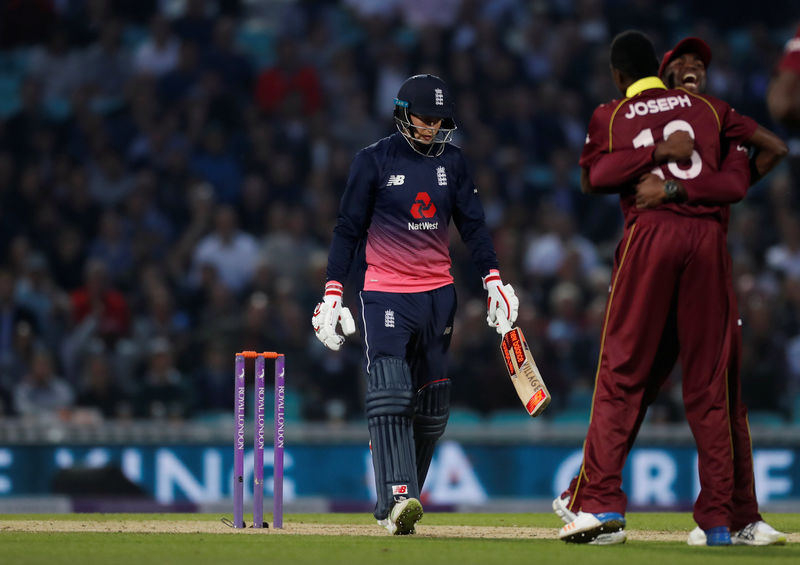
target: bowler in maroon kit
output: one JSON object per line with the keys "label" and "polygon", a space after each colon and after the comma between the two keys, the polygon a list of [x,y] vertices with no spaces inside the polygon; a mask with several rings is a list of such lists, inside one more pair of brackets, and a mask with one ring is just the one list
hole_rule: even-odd
{"label": "bowler in maroon kit", "polygon": [[[731,505],[734,477],[728,390],[728,363],[734,337],[729,320],[732,311],[727,290],[729,261],[725,244],[724,213],[718,204],[702,204],[718,177],[722,155],[721,137],[748,138],[755,126],[734,118],[727,103],[682,89],[668,90],[657,76],[658,64],[651,42],[641,34],[629,31],[615,38],[611,58],[615,81],[626,97],[598,107],[594,113],[581,160],[593,191],[619,192],[626,228],[617,250],[601,343],[591,418],[584,449],[584,461],[572,502],[582,511],[558,535],[567,542],[623,542],[627,499],[621,488],[621,474],[630,446],[656,390],[653,380],[671,368],[676,343],[683,372],[683,395],[687,417],[698,447],[701,491],[695,506],[694,518],[708,536],[709,544],[730,544]],[[665,180],[666,202],[654,208],[637,207],[636,181],[648,169]],[[730,190],[742,197],[750,180],[746,173],[730,177]]]}
{"label": "bowler in maroon kit", "polygon": [[[731,312],[729,319],[733,336],[729,366],[728,392],[734,455],[733,464],[735,478],[731,527],[731,542],[738,545],[777,545],[786,543],[786,536],[765,522],[759,512],[754,483],[751,446],[746,407],[742,401],[738,375],[741,326],[732,282],[730,260],[728,256],[728,293]],[[742,179],[749,178],[751,183],[767,174],[787,154],[788,148],[778,136],[731,110],[723,127],[723,134],[732,135],[734,139],[723,139],[723,152],[726,156],[719,173],[702,177],[701,193],[695,190],[691,198],[686,194],[686,203],[707,205],[713,203],[720,204],[722,223],[726,230],[730,211],[728,205],[744,197]],[[660,206],[666,198],[664,188],[666,181],[653,174],[621,178],[616,172],[628,169],[635,163],[641,163],[645,170],[654,164],[650,149],[615,150],[595,162],[594,175],[597,181],[609,185],[623,185],[632,178],[640,178],[636,188],[636,204],[640,209]],[[662,59],[659,74],[670,88],[680,87],[694,94],[705,92],[706,70],[711,58],[711,49],[699,38],[690,37],[680,41]],[[658,357],[643,395],[646,405],[651,404],[678,358],[680,345],[675,331],[665,331],[659,347]],[[580,497],[575,495],[580,479],[577,474],[566,490],[553,501],[553,510],[566,523],[572,522],[580,509]],[[690,545],[707,545],[707,534],[699,526],[690,532],[686,542]],[[599,544],[617,543],[624,537],[622,532],[599,537],[590,543]],[[631,448],[646,411],[641,407],[633,435],[629,437],[627,449]],[[755,148],[750,157],[742,143]]]}

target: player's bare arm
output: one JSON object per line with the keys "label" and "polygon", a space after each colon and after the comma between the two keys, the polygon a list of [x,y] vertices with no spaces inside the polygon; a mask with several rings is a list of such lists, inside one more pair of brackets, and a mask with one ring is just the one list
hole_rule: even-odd
{"label": "player's bare arm", "polygon": [[753,146],[756,150],[756,155],[752,158],[751,169],[751,183],[755,183],[771,171],[788,153],[788,147],[784,141],[771,131],[759,125],[751,137],[747,140],[747,144]]}
{"label": "player's bare arm", "polygon": [[680,130],[671,134],[667,139],[656,144],[653,154],[653,161],[657,164],[662,164],[666,162],[673,161],[679,162],[690,159],[694,148],[694,140],[688,132]]}
{"label": "player's bare arm", "polygon": [[635,205],[639,208],[651,208],[667,202],[683,202],[699,205],[728,205],[743,200],[750,184],[750,165],[747,150],[744,146],[736,144],[730,147],[719,171],[711,172],[699,178],[682,180],[674,179],[665,179],[653,174],[642,176],[636,187]]}
{"label": "player's bare arm", "polygon": [[[581,185],[583,193],[591,194],[619,192],[619,186],[634,181],[653,167],[670,161],[681,162],[690,159],[694,148],[694,140],[687,132],[679,130],[673,133],[666,139],[656,144],[653,149],[649,147],[630,149],[625,149],[601,155],[592,165],[590,169],[582,168]],[[643,152],[647,154],[641,161],[639,168],[632,176],[624,165],[630,160],[630,155]]]}

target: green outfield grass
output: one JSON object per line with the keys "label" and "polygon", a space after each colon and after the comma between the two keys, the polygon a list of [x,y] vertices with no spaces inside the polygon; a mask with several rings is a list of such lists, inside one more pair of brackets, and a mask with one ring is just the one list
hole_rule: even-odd
{"label": "green outfield grass", "polygon": [[[234,533],[157,533],[161,524],[180,522],[213,528],[219,523],[220,515],[196,514],[120,514],[20,515],[0,515],[0,562],[10,565],[78,563],[83,564],[143,565],[260,564],[280,563],[325,565],[330,563],[379,565],[390,564],[422,565],[445,564],[548,564],[681,565],[685,563],[732,565],[743,563],[800,563],[800,543],[790,543],[782,547],[729,547],[723,548],[689,547],[682,541],[655,541],[633,540],[624,545],[603,547],[565,544],[555,539],[500,539],[409,536],[405,537],[354,535],[289,535]],[[469,514],[427,513],[420,525],[478,527],[553,528],[553,536],[560,522],[553,514]],[[630,513],[627,518],[630,531],[678,532],[683,537],[694,525],[688,513]],[[285,517],[286,524],[372,525],[371,516],[363,514],[290,514]],[[788,533],[800,532],[800,514],[772,514],[765,517],[777,528]],[[115,532],[115,523],[121,529],[133,523],[152,524],[154,533]],[[59,527],[69,526],[78,530],[99,523],[111,532],[58,532]],[[41,529],[35,532],[9,531],[22,521],[39,524]]]}

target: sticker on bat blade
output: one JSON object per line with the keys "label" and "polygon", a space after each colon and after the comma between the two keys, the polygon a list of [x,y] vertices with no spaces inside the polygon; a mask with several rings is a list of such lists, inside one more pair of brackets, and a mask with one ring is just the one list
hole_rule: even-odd
{"label": "sticker on bat blade", "polygon": [[513,377],[516,373],[516,369],[513,362],[510,350],[506,343],[504,339],[501,345],[501,349],[503,356],[509,375]]}
{"label": "sticker on bat blade", "polygon": [[527,411],[531,414],[535,412],[539,405],[546,400],[546,395],[543,389],[540,388],[529,400],[526,406]]}
{"label": "sticker on bat blade", "polygon": [[504,349],[513,350],[517,365],[520,366],[525,363],[525,349],[523,346],[523,340],[521,337],[519,328],[516,328],[506,333],[503,339]]}

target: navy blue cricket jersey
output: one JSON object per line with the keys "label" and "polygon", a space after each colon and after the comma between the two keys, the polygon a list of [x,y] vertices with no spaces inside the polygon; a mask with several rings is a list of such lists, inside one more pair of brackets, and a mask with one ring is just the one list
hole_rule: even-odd
{"label": "navy blue cricket jersey", "polygon": [[461,149],[448,143],[439,157],[427,157],[416,153],[398,131],[359,151],[354,158],[340,208],[329,255],[327,274],[328,280],[345,281],[357,249],[364,241],[367,267],[362,289],[389,292],[421,292],[452,284],[448,226],[452,218],[478,269],[484,275],[499,265],[477,192]]}

